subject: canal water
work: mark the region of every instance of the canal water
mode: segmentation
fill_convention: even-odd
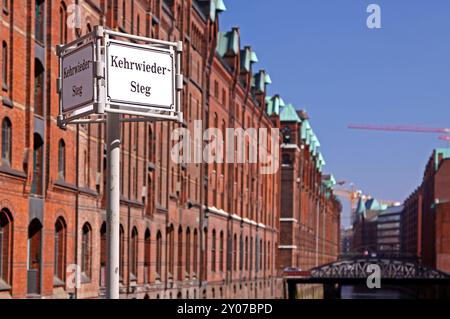
[[[405,289],[401,287],[386,287],[378,289],[370,289],[366,287],[356,286],[341,286],[341,299],[414,299],[414,292],[410,290]]]

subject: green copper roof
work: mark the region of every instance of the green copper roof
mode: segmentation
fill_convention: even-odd
[[[233,56],[238,54],[239,52],[239,34],[237,30],[238,29],[234,29],[228,32],[219,32],[218,34],[218,38],[216,51],[218,52],[220,56],[225,57],[223,56],[231,55]]]
[[[269,74],[266,73],[265,78],[265,83],[268,84],[272,84],[272,81],[269,75]]]
[[[376,199],[372,198],[372,199],[367,200],[366,205],[366,209],[369,210],[376,211],[383,210],[383,208],[380,204]]]
[[[450,159],[450,149],[448,148],[439,148],[434,151],[434,155],[435,167],[436,171],[439,167],[440,161],[440,158],[445,159]]]
[[[360,198],[355,212],[357,214],[365,214],[366,210],[366,208],[364,202],[362,198]]]
[[[294,106],[291,104],[287,104],[281,109],[280,116],[280,120],[283,122],[294,122],[301,123],[301,120],[298,115],[296,111]]]
[[[325,186],[326,188],[331,189],[336,185],[336,181],[333,175],[331,174],[329,175],[323,175],[323,179],[322,182]]]
[[[251,59],[250,57],[251,62],[255,63],[259,62],[259,61],[255,52],[253,51],[251,51]]]
[[[224,3],[223,0],[210,0],[210,17],[212,21],[215,21],[216,16],[216,12],[218,12],[218,13],[226,11],[226,8]]]
[[[251,70],[251,65],[254,63],[258,62],[258,60],[255,53],[251,48],[250,46],[246,46],[242,51],[241,49],[241,70],[248,72],[252,71]]]
[[[267,114],[269,115],[269,116],[273,114],[280,115],[280,111],[285,105],[284,101],[282,99],[279,95],[276,95],[272,97],[266,97]]]
[[[267,73],[263,70],[260,70],[258,73],[254,74],[254,75],[252,79],[252,87],[258,92],[265,92],[266,83],[267,84],[271,84],[270,78]]]
[[[308,131],[311,127],[309,122],[308,120],[303,120],[302,122],[301,133],[301,137],[304,141],[305,140],[307,139]]]

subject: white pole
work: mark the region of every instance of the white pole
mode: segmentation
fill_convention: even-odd
[[[120,209],[120,146],[121,142],[120,137],[120,114],[108,113],[107,118],[107,149],[108,163],[107,167],[108,171],[107,186],[107,234],[108,248],[107,281],[107,288],[106,295],[108,299],[119,299],[119,255],[120,245],[119,241]]]

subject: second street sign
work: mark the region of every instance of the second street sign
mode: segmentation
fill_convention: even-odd
[[[93,103],[94,99],[94,47],[92,43],[90,43],[74,50],[62,57],[61,77],[62,79],[62,111],[65,112],[72,111],[88,104]]]
[[[175,110],[175,69],[174,56],[173,51],[154,48],[149,48],[139,45],[110,40],[107,44],[106,64],[107,76],[107,103],[141,108],[151,108],[167,110]]]

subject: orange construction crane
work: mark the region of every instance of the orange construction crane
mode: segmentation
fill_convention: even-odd
[[[387,126],[367,125],[355,124],[351,124],[347,126],[349,129],[366,130],[381,131],[402,132],[423,133],[446,134],[450,134],[450,128],[430,128],[418,126],[404,125]],[[439,140],[450,141],[450,136],[444,135],[439,137]]]

